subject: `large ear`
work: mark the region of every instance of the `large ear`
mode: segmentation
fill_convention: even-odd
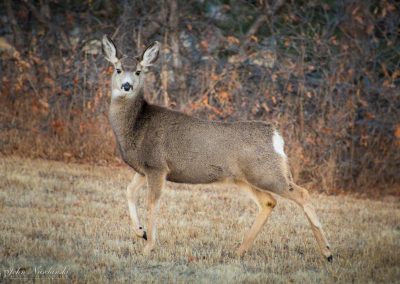
[[[106,35],[104,35],[102,41],[102,47],[105,58],[112,63],[115,64],[118,62],[117,53],[116,47],[112,40]]]
[[[155,42],[148,46],[144,52],[143,53],[140,63],[142,67],[146,67],[150,66],[157,60],[159,53],[160,46],[159,42],[155,41]]]

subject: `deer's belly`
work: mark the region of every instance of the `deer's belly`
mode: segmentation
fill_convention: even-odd
[[[167,176],[167,180],[173,182],[179,183],[198,184],[205,184],[217,182],[222,180],[226,178],[227,174],[220,165],[212,164],[205,164],[207,165],[196,164],[196,166],[189,165],[185,166],[185,165],[171,169]]]

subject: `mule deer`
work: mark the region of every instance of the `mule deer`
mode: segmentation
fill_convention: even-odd
[[[309,222],[322,254],[330,261],[332,260],[329,244],[310,200],[309,192],[293,182],[284,148],[284,141],[277,128],[271,124],[262,122],[243,122],[227,123],[202,120],[146,102],[143,93],[144,70],[154,63],[158,57],[160,45],[156,41],[146,49],[140,58],[126,57],[118,57],[116,45],[105,35],[102,41],[105,58],[113,64],[115,69],[112,78],[112,94],[109,117],[122,158],[136,173],[127,188],[127,196],[130,215],[136,235],[148,241],[143,252],[148,253],[155,247],[156,233],[155,221],[159,199],[166,180],[171,182],[193,184],[228,183],[234,184],[251,194],[258,205],[259,211],[254,223],[236,253],[242,256],[250,247],[276,204],[275,194],[292,200],[302,207]],[[143,229],[137,214],[138,190],[147,182],[148,191],[148,214],[147,233]]]

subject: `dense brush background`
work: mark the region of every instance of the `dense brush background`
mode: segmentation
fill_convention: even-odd
[[[310,1],[260,0],[256,1],[158,0],[136,1],[86,0],[44,0],[38,1],[0,0],[0,105],[0,152],[5,155],[108,164],[119,162],[112,131],[107,120],[110,97],[110,77],[112,69],[102,56],[100,38],[106,33],[113,38],[122,53],[138,55],[148,43],[158,39],[162,44],[162,52],[158,62],[147,75],[145,94],[148,101],[203,118],[225,121],[248,120],[275,121],[279,124],[285,139],[295,179],[300,183],[328,193],[347,191],[399,194],[400,169],[400,6],[397,1],[360,0],[340,1]]]

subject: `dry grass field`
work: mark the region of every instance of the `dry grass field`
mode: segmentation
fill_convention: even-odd
[[[171,184],[163,191],[158,222],[158,246],[149,258],[142,255],[144,240],[135,239],[128,214],[125,189],[133,172],[125,167],[104,167],[69,164],[39,160],[27,160],[18,158],[0,157],[0,274],[0,281],[11,281],[9,273],[11,269],[18,270],[27,277],[45,277],[34,274],[34,270],[54,271],[66,269],[63,282],[185,282],[211,283],[215,282],[288,283],[383,283],[400,282],[400,201],[389,197],[377,201],[345,196],[313,195],[313,200],[333,249],[334,263],[329,263],[321,257],[309,226],[300,209],[288,201],[280,199],[268,222],[260,234],[251,250],[241,259],[235,256],[234,252],[254,219],[257,208],[247,196],[233,189],[192,188]],[[142,190],[140,201],[140,212],[143,221],[146,191]],[[14,273],[15,278],[22,277]]]

